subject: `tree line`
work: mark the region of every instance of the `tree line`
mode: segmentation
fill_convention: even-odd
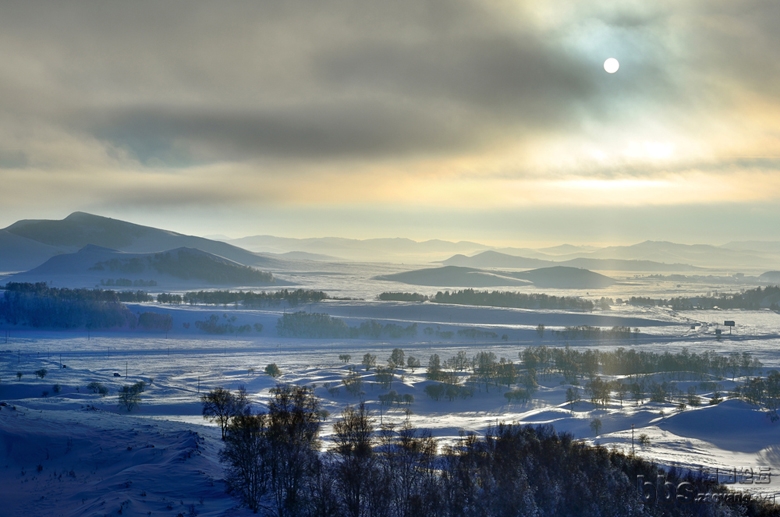
[[[137,315],[128,309],[124,302],[136,302],[151,301],[152,297],[141,291],[116,292],[112,290],[92,289],[74,289],[49,287],[45,282],[33,283],[13,283],[7,283],[0,302],[0,319],[14,325],[25,325],[35,328],[47,328],[70,329],[82,328],[93,329],[137,329],[168,332],[172,326],[172,319],[171,315],[146,312]]]
[[[321,291],[303,289],[291,290],[283,289],[278,291],[264,292],[219,290],[215,291],[207,291],[187,292],[182,295],[162,293],[157,296],[157,302],[168,304],[179,304],[184,303],[192,305],[196,304],[217,305],[240,304],[247,307],[275,306],[285,302],[292,306],[309,303],[315,303],[329,298],[327,294]]]
[[[135,327],[136,317],[120,300],[116,292],[110,290],[54,288],[43,282],[35,283],[13,283],[7,283],[0,304],[0,318],[13,325],[28,325],[35,328],[92,328],[96,329],[130,327]]]
[[[779,515],[778,507],[733,493],[707,504],[694,504],[692,499],[666,504],[637,489],[638,476],[655,481],[658,475],[675,486],[685,486],[685,493],[727,493],[726,488],[705,477],[673,471],[666,472],[639,457],[581,443],[566,433],[558,433],[550,426],[535,427],[501,423],[488,429],[482,438],[470,432],[454,443],[441,447],[429,432],[414,428],[408,420],[401,425],[379,425],[364,405],[346,408],[333,427],[332,440],[324,453],[320,436],[322,412],[320,403],[309,387],[278,385],[272,389],[267,411],[255,414],[245,409],[228,418],[220,458],[225,466],[227,489],[253,511],[280,517],[335,516],[364,517],[428,516],[433,517],[470,517],[559,515],[566,516],[678,516]]]
[[[691,386],[683,393],[672,379],[687,379],[692,376],[700,380],[699,390],[710,393],[710,403],[715,404],[723,400],[719,384],[711,379],[721,379],[725,376],[753,376],[763,365],[748,352],[719,355],[709,352],[699,354],[691,353],[686,349],[678,353],[638,352],[621,348],[614,351],[586,350],[582,352],[568,347],[528,347],[519,352],[519,364],[503,357],[499,358],[492,352],[482,351],[470,357],[464,350],[445,360],[434,354],[430,356],[425,375],[427,379],[435,382],[427,385],[424,390],[429,397],[437,401],[471,397],[476,390],[507,389],[504,394],[508,402],[528,402],[539,387],[539,378],[559,375],[572,387],[567,390],[567,401],[573,405],[581,399],[580,386],[584,386],[584,392],[595,405],[606,405],[614,398],[622,403],[630,397],[637,405],[647,398],[655,402],[676,402],[681,406],[698,406],[703,402],[695,386]],[[771,418],[775,415],[780,400],[777,395],[780,375],[771,371],[766,379],[759,377],[746,381],[744,388],[738,388],[734,395],[766,408]],[[602,380],[599,375],[628,375],[629,379]],[[662,380],[648,379],[648,375],[662,373]]]
[[[374,320],[366,321],[355,327],[350,327],[341,319],[322,313],[309,313],[300,311],[293,313],[287,313],[277,320],[276,330],[280,337],[304,338],[337,338],[356,339],[360,338],[375,339],[385,338],[394,339],[409,338],[417,335],[417,323],[405,327],[392,323],[382,324]]]
[[[715,296],[677,297],[668,299],[644,297],[632,297],[627,300],[627,304],[641,306],[668,306],[675,310],[712,309],[716,308],[727,309],[758,310],[764,308],[769,308],[776,311],[780,309],[780,286],[768,286],[763,288],[759,287],[739,293],[726,293]]]
[[[591,378],[601,372],[607,375],[644,375],[662,372],[672,375],[693,374],[701,378],[711,374],[717,377],[745,375],[751,375],[762,366],[761,362],[749,352],[733,353],[727,355],[706,351],[699,354],[685,349],[677,353],[666,351],[661,353],[622,348],[611,351],[589,349],[582,351],[568,347],[550,347],[542,345],[524,348],[519,354],[524,366],[542,375],[561,373],[566,379]]]
[[[593,302],[577,297],[548,295],[540,293],[529,294],[505,291],[477,291],[473,289],[464,289],[466,290],[437,292],[433,297],[417,293],[385,292],[379,295],[379,300],[390,301],[412,301],[416,302],[429,301],[435,303],[531,309],[548,309],[591,311],[595,308]]]

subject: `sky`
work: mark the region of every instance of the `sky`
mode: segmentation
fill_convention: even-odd
[[[64,2],[4,0],[0,6],[0,227],[22,219],[60,219],[78,210],[192,234],[246,235],[439,238],[506,245],[627,244],[649,239],[714,244],[747,239],[780,240],[780,30],[780,3],[773,0],[578,1],[574,0],[316,0]],[[609,56],[620,60],[619,72],[608,75],[602,65]]]

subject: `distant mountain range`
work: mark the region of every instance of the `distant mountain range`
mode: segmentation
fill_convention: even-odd
[[[435,261],[454,253],[474,253],[490,249],[489,246],[467,241],[455,242],[440,240],[430,240],[419,242],[404,238],[380,238],[363,240],[332,237],[297,239],[260,235],[226,241],[231,244],[256,252],[271,253],[304,252],[326,256],[340,260],[390,262],[401,262],[405,261],[422,263]]]
[[[457,287],[476,288],[531,285],[542,288],[579,289],[595,289],[607,287],[616,283],[614,279],[588,270],[561,266],[542,268],[522,272],[486,271],[468,267],[444,266],[445,267],[422,269],[376,277],[377,280],[391,281],[414,285],[442,287]]]
[[[528,258],[506,254],[495,251],[485,251],[474,256],[456,255],[442,262],[443,264],[450,265],[483,268],[515,268],[519,269],[558,266],[566,266],[576,268],[607,271],[656,272],[680,272],[701,270],[701,268],[685,264],[667,264],[646,260],[607,259],[589,258],[577,258],[560,261],[546,260],[535,258]]]
[[[413,264],[438,263],[448,266],[480,268],[527,269],[561,266],[600,271],[651,273],[686,273],[690,272],[727,274],[744,273],[753,275],[780,269],[780,241],[735,241],[722,246],[679,244],[661,241],[647,241],[628,246],[601,247],[564,245],[537,249],[525,248],[497,248],[470,241],[453,242],[441,240],[416,241],[404,238],[350,239],[333,237],[301,239],[275,237],[266,235],[247,237],[226,242],[188,235],[76,211],[62,220],[21,220],[0,231],[0,273],[26,271],[41,265],[52,257],[77,252],[85,246],[93,245],[127,253],[154,253],[183,248],[197,249],[242,265],[277,271],[298,268],[304,261],[337,262],[352,261],[409,263]]]
[[[262,235],[229,240],[229,243],[260,253],[283,253],[297,251],[323,255],[339,260],[421,263],[435,262],[451,265],[478,267],[532,268],[559,265],[607,271],[668,272],[688,272],[703,268],[739,272],[745,270],[756,272],[780,268],[780,241],[755,241],[733,242],[720,246],[702,244],[690,245],[659,241],[647,241],[632,245],[603,247],[563,245],[538,249],[511,247],[495,247],[468,241],[453,242],[436,240],[418,242],[408,239],[346,239],[333,237],[300,239],[284,238]]]

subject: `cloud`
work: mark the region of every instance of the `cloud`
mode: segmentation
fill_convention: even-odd
[[[0,180],[14,185],[0,196],[5,206],[60,205],[82,210],[84,204],[146,208],[166,203],[186,207],[261,203],[268,206],[433,205],[443,209],[584,204],[576,192],[588,192],[590,204],[653,204],[655,199],[695,205],[709,198],[693,193],[698,181],[712,200],[780,198],[773,176],[780,162],[780,64],[773,55],[780,46],[780,7],[774,2],[713,0],[612,1],[402,0],[239,1],[52,2],[29,1],[4,4],[0,35]],[[621,186],[646,185],[645,196],[616,196]],[[620,59],[619,73],[606,75],[600,66],[608,56]],[[758,194],[738,185],[747,180]]]

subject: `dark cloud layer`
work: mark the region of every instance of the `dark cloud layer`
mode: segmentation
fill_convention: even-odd
[[[555,181],[661,180],[675,194],[704,177],[717,182],[735,173],[771,176],[780,162],[780,30],[780,4],[772,0],[547,1],[525,0],[257,0],[214,2],[199,0],[138,0],[122,2],[10,0],[0,5],[0,179],[14,182],[13,198],[0,200],[21,206],[24,193],[39,192],[48,205],[60,198],[74,204],[92,196],[97,206],[165,204],[184,206],[208,202],[224,206],[254,198],[263,203],[310,203],[336,182],[362,201],[400,204],[462,202],[473,208],[491,205],[495,196],[473,194],[495,190],[509,200],[512,193],[536,206],[555,203]],[[373,186],[392,173],[404,177],[381,185],[413,196],[370,198]],[[762,200],[780,197],[777,184],[755,183]],[[609,55],[621,60],[620,72],[608,76],[600,66]],[[430,169],[436,181],[412,182]],[[307,175],[308,182],[283,183]],[[669,156],[657,159],[671,142]],[[224,178],[215,188],[214,174]]]
[[[271,155],[313,157],[380,156],[443,152],[478,147],[503,135],[517,138],[528,132],[570,128],[578,124],[572,113],[598,107],[599,69],[558,44],[553,35],[538,31],[520,8],[513,19],[504,18],[505,10],[481,2],[449,1],[425,2],[230,2],[219,5],[195,2],[15,4],[3,16],[4,46],[13,47],[34,70],[22,70],[4,103],[7,111],[44,117],[70,131],[79,131],[131,151],[143,161],[152,158],[179,164],[183,153],[194,159],[229,160]]]

